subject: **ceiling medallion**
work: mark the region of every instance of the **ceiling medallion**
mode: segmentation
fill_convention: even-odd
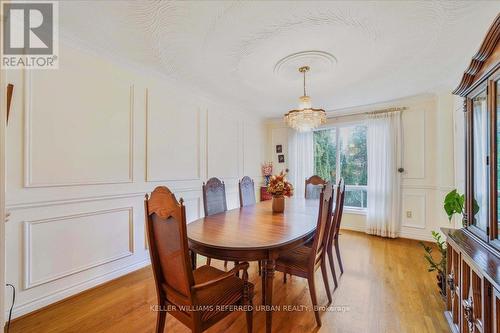
[[[328,52],[316,50],[310,50],[308,51],[302,51],[291,54],[277,61],[273,69],[274,74],[283,79],[289,81],[296,80],[297,78],[296,72],[298,67],[302,66],[303,64],[307,64],[314,69],[314,74],[315,78],[322,77],[330,78],[337,64],[337,60],[335,56]]]
[[[326,114],[325,110],[321,109],[316,109],[312,108],[311,99],[306,92],[306,73],[310,70],[310,66],[303,66],[299,68],[299,72],[303,74],[303,96],[299,97],[299,109],[292,110],[284,115],[284,119],[288,126],[289,126],[300,132],[310,131],[315,128],[325,123],[326,123]]]

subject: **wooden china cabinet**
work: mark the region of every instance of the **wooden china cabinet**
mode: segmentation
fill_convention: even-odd
[[[462,229],[442,229],[447,237],[447,308],[445,314],[452,332],[485,333],[500,333],[500,234],[499,230],[500,214],[499,204],[500,186],[500,50],[499,42],[500,36],[500,14],[492,24],[479,50],[473,58],[460,83],[453,93],[464,98],[466,145],[466,194],[465,211]]]

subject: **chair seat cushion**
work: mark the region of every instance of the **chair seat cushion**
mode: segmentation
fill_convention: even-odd
[[[215,285],[201,290],[197,294],[197,296],[201,306],[205,306],[202,311],[202,320],[206,321],[207,320],[224,310],[216,307],[219,306],[238,304],[243,298],[243,288],[244,284],[243,280],[235,276],[226,279]],[[227,272],[223,271],[208,265],[204,265],[193,271],[195,284],[200,284],[214,279]],[[251,296],[253,294],[254,285],[249,282],[249,292]]]
[[[276,261],[276,269],[280,271],[286,270],[286,268],[299,270],[306,272],[307,270],[308,261],[312,251],[311,247],[301,246],[295,249],[284,253],[280,255]]]

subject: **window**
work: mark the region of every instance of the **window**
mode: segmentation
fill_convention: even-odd
[[[345,202],[345,207],[353,209],[362,210],[366,209],[367,205],[367,146],[366,144],[367,126],[359,124],[358,125],[340,126],[314,131],[314,162],[315,174],[327,180],[337,183],[341,176],[343,177],[346,185]]]

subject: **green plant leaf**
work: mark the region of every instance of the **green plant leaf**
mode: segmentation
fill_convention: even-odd
[[[465,201],[465,195],[463,194],[459,194],[456,189],[454,189],[447,194],[444,199],[443,207],[447,215],[450,222],[454,214],[463,214]]]
[[[437,247],[439,251],[440,257],[438,262],[432,257],[433,247],[428,246],[423,242],[418,242],[423,248],[425,252],[424,257],[427,262],[429,263],[428,272],[432,272],[436,271],[440,274],[444,274],[446,272],[447,258],[447,253],[446,244],[441,234],[435,231],[431,231],[432,236],[435,241]]]

